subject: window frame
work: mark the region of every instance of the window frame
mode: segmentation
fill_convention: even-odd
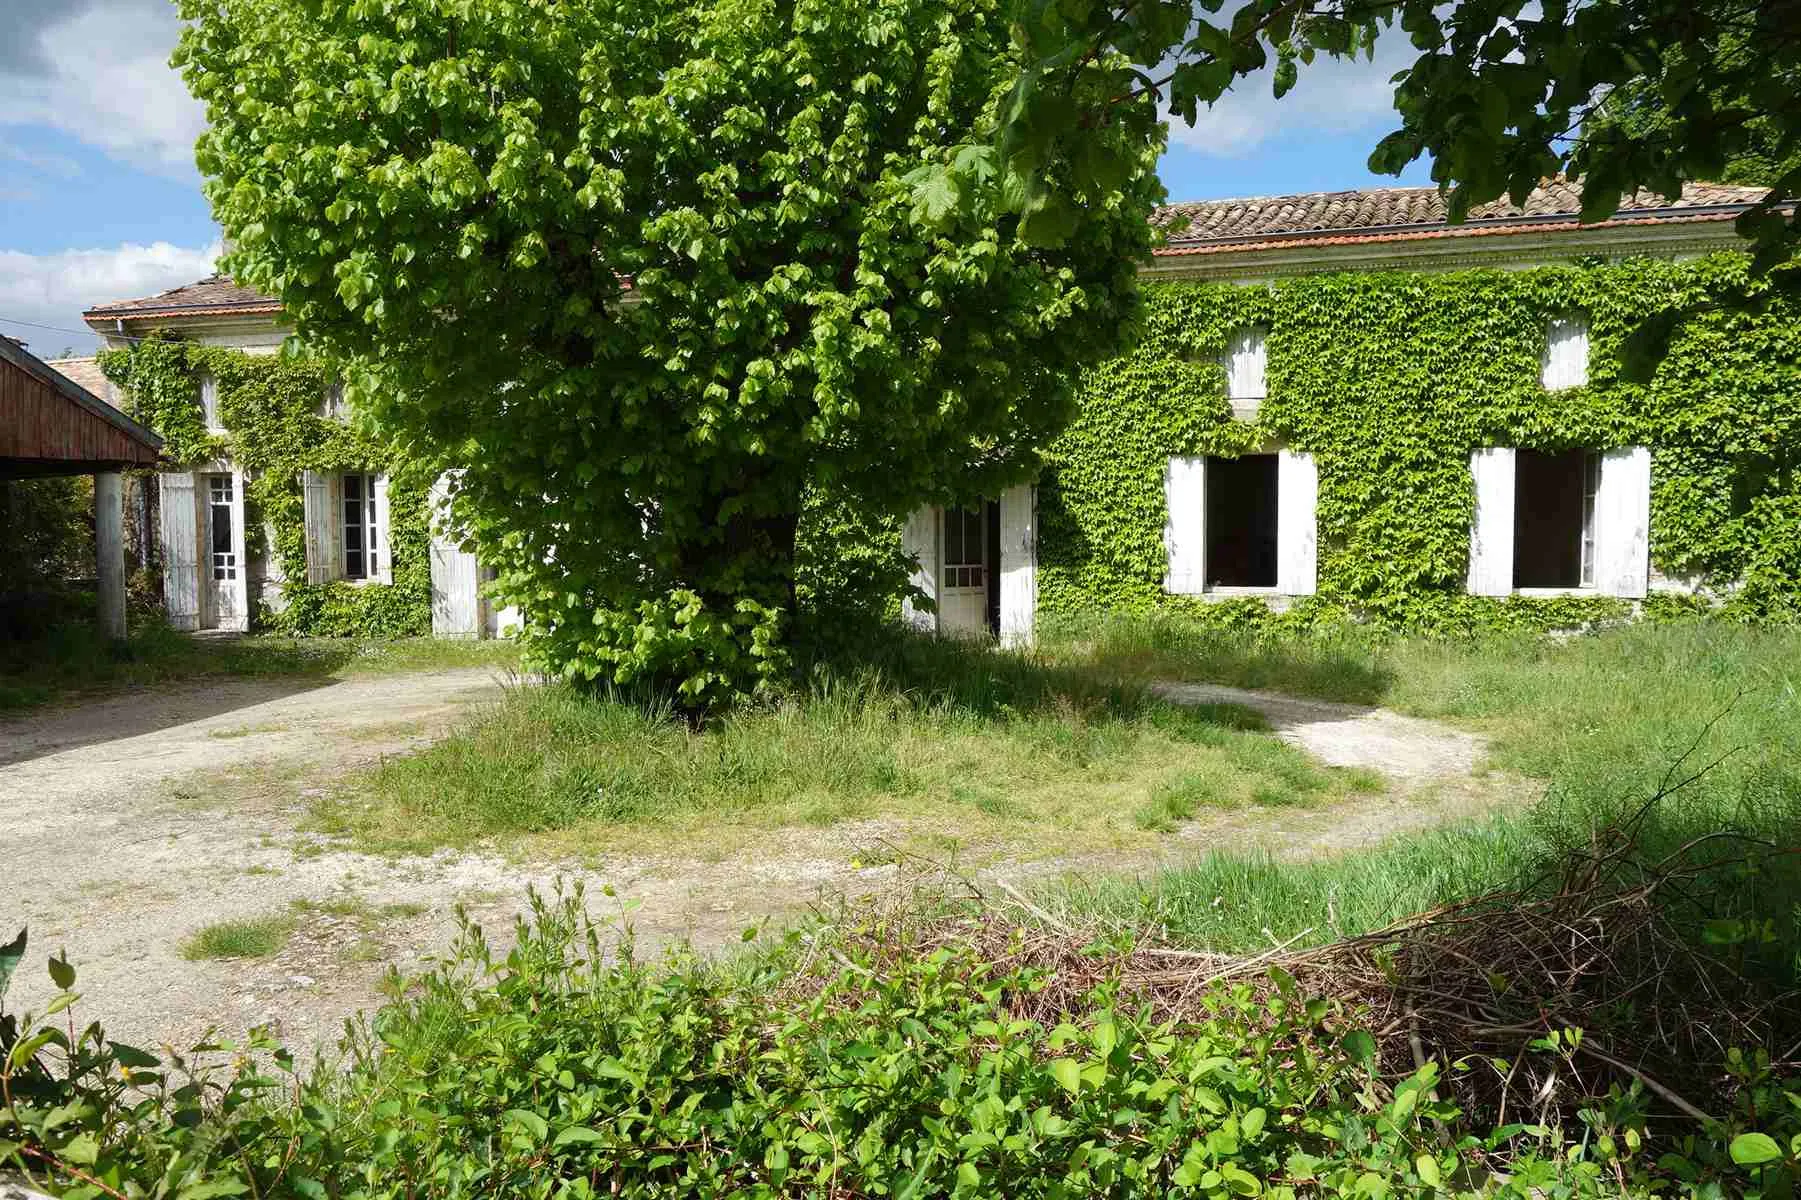
[[[341,473],[339,486],[338,539],[338,565],[341,579],[357,584],[378,582],[382,579],[381,562],[383,551],[377,511],[376,489],[379,472],[349,471]],[[352,572],[351,554],[360,556],[360,570]],[[357,548],[352,548],[350,534],[354,530],[357,534]],[[355,480],[358,494],[352,499],[351,484]],[[351,507],[357,505],[356,521],[352,519]]]

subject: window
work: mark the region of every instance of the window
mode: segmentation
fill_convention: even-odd
[[[366,473],[348,473],[343,476],[343,576],[355,581],[379,576],[380,534],[377,519],[377,493],[379,476]]]
[[[324,418],[334,420],[345,420],[348,416],[348,403],[342,381],[334,380],[327,388],[321,403],[320,414]]]
[[[1235,587],[1270,588],[1277,586],[1279,465],[1277,454],[1255,454],[1234,459],[1216,458],[1207,459],[1205,486],[1205,579],[1207,588]]]
[[[1514,588],[1588,588],[1596,586],[1596,500],[1600,486],[1600,454],[1581,450],[1552,453],[1522,450],[1516,452],[1513,584]]]
[[[1253,327],[1236,331],[1229,341],[1226,361],[1227,393],[1235,412],[1245,409],[1254,410],[1267,394],[1267,366],[1266,335],[1262,329]]]
[[[224,432],[218,409],[218,393],[217,380],[209,373],[202,373],[199,378],[199,387],[204,426],[210,432]]]
[[[986,523],[982,509],[946,508],[943,519],[943,548],[942,555],[944,574],[941,586],[948,588],[984,588],[986,584]]]
[[[238,566],[233,549],[233,507],[234,493],[233,480],[230,475],[208,475],[208,536],[212,577],[216,581],[229,581],[236,579]]]
[[[1580,317],[1565,317],[1551,322],[1547,330],[1545,351],[1541,364],[1541,381],[1546,390],[1553,391],[1586,385],[1588,381],[1589,335],[1586,320]]]

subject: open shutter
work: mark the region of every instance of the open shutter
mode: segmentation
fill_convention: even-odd
[[[1286,595],[1313,595],[1317,585],[1317,469],[1313,454],[1282,450],[1278,459],[1277,551],[1278,555],[1277,590]]]
[[[159,475],[159,503],[165,599],[168,621],[177,630],[199,629],[201,600],[198,552],[198,522],[196,481],[193,473],[168,473]]]
[[[902,551],[913,560],[909,583],[936,604],[938,599],[937,575],[938,571],[937,531],[938,527],[937,508],[926,506],[915,511],[907,520],[902,531]],[[913,596],[909,596],[902,601],[902,620],[912,627],[925,632],[933,632],[937,627],[936,613],[920,605]]]
[[[306,580],[310,585],[327,582],[339,576],[340,558],[336,551],[337,543],[336,531],[341,517],[341,505],[333,502],[333,478],[326,474],[308,470],[302,475],[306,566]]]
[[[231,580],[221,582],[215,585],[231,589],[234,599],[231,611],[234,615],[228,627],[247,632],[250,628],[248,534],[247,477],[241,469],[232,469],[232,519],[231,542],[234,560],[238,566]]]
[[[1000,586],[999,636],[1003,645],[1027,644],[1032,640],[1035,614],[1036,568],[1036,489],[1029,484],[1005,489],[999,501],[1000,544],[999,548]]]
[[[1173,594],[1200,594],[1205,588],[1205,518],[1206,502],[1205,479],[1206,459],[1194,458],[1172,458],[1168,461],[1165,478],[1166,520],[1164,535],[1167,563],[1165,590]]]
[[[380,583],[392,584],[392,573],[388,481],[386,474],[372,476],[373,502],[375,513],[375,528],[371,551],[373,558],[369,575]]]
[[[1632,447],[1604,452],[1601,457],[1600,478],[1595,500],[1595,584],[1599,592],[1626,598],[1643,598],[1648,591],[1648,546],[1651,473],[1651,455],[1647,447]]]
[[[1506,596],[1513,591],[1515,496],[1516,479],[1514,451],[1510,448],[1483,448],[1472,453],[1471,467],[1475,496],[1475,506],[1470,535],[1470,554],[1467,589],[1473,595]]]

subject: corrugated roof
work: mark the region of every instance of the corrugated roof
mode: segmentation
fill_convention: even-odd
[[[1579,185],[1558,177],[1533,190],[1524,205],[1516,206],[1505,199],[1474,207],[1463,224],[1452,226],[1446,221],[1447,201],[1436,187],[1371,189],[1181,203],[1159,208],[1152,222],[1163,229],[1185,218],[1185,226],[1170,235],[1161,253],[1177,253],[1237,243],[1249,248],[1258,243],[1354,236],[1358,240],[1402,240],[1435,231],[1451,234],[1574,222],[1581,209]],[[1625,197],[1613,220],[1646,221],[1696,219],[1708,215],[1727,220],[1761,200],[1767,189],[1692,182],[1675,201],[1644,190]]]
[[[118,319],[133,320],[167,317],[276,313],[282,308],[279,300],[251,288],[240,286],[227,275],[215,274],[204,279],[150,297],[106,303],[86,310],[83,315],[90,324],[105,323]]]

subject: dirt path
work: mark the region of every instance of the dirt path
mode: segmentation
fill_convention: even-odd
[[[686,937],[703,946],[735,943],[745,926],[827,897],[871,893],[896,886],[896,868],[854,866],[857,851],[894,832],[878,820],[801,831],[719,862],[616,857],[592,862],[523,864],[490,854],[443,853],[427,858],[384,859],[338,849],[297,834],[307,794],[336,776],[435,741],[464,711],[501,695],[502,680],[488,670],[461,670],[348,680],[241,680],[144,689],[0,725],[0,936],[29,925],[33,951],[14,986],[13,1007],[40,1005],[50,995],[42,958],[63,947],[80,970],[81,1017],[102,1019],[114,1035],[148,1045],[186,1046],[212,1028],[235,1037],[254,1024],[271,1023],[296,1048],[329,1041],[346,1016],[376,1003],[386,963],[407,971],[449,948],[459,904],[493,933],[507,929],[528,887],[579,879],[598,908],[604,883],[643,905],[632,918],[645,945]],[[1299,856],[1363,844],[1518,796],[1518,791],[1470,776],[1484,749],[1480,738],[1390,713],[1200,685],[1164,685],[1175,701],[1235,701],[1265,711],[1280,734],[1332,764],[1373,766],[1395,779],[1395,792],[1322,810],[1288,809],[1216,814],[1186,827],[1154,856],[998,863],[987,870],[1020,879],[1068,871],[1149,868],[1227,844]],[[182,940],[219,920],[291,913],[305,905],[286,949],[266,960],[185,961]]]

